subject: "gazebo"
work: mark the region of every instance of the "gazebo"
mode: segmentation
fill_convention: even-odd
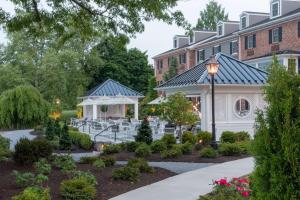
[[[95,120],[103,117],[118,118],[125,118],[126,114],[127,105],[134,105],[134,118],[138,120],[138,108],[139,98],[145,97],[140,93],[123,85],[118,82],[111,79],[109,79],[104,82],[86,93],[85,96],[79,98],[83,101],[77,106],[83,106],[83,118],[90,120]]]

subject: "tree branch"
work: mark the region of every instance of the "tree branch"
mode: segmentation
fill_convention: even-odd
[[[38,21],[41,21],[41,17],[39,12],[38,7],[36,0],[32,0],[32,2],[34,10],[36,16]]]

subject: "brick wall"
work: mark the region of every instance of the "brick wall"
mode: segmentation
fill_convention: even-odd
[[[271,48],[273,47],[273,50],[293,50],[300,51],[300,39],[298,36],[298,22],[299,20],[289,22],[285,23],[266,28],[267,29],[261,30],[256,32],[256,48],[255,48],[251,50],[245,50],[245,35],[241,36],[240,37],[240,59],[243,60],[247,60],[263,56],[272,52]],[[277,27],[282,27],[282,40],[279,44],[279,46],[273,46],[274,44],[269,44],[269,31],[270,29],[279,28]],[[250,35],[254,33],[249,34]],[[279,47],[279,49],[276,48]],[[253,55],[250,54],[252,53]]]

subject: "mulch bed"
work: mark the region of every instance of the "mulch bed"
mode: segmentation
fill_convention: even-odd
[[[155,168],[155,173],[151,174],[142,174],[138,183],[132,183],[125,181],[117,181],[112,179],[112,170],[121,166],[116,166],[103,169],[102,171],[98,171],[90,165],[86,164],[78,164],[77,169],[79,170],[92,172],[96,177],[98,182],[96,200],[106,200],[119,195],[140,187],[151,184],[158,181],[165,179],[172,176],[176,175],[175,173],[159,168]],[[16,186],[14,177],[11,174],[13,170],[17,170],[21,172],[28,172],[33,171],[33,168],[29,166],[20,166],[16,165],[12,162],[7,162],[3,163],[0,163],[0,200],[9,200],[13,196],[20,193],[24,190]],[[54,167],[52,167],[52,172],[49,176],[49,180],[47,184],[50,188],[52,200],[63,200],[59,195],[59,189],[60,183],[68,177],[62,173]]]
[[[249,155],[233,156],[219,156],[216,158],[201,158],[198,151],[193,151],[193,153],[189,155],[182,155],[181,157],[177,158],[172,158],[162,159],[160,155],[161,154],[153,154],[145,159],[149,161],[162,162],[180,162],[199,163],[221,163],[236,160],[249,157]],[[126,161],[130,159],[135,157],[135,153],[131,152],[124,151],[114,155],[115,159],[119,161]]]

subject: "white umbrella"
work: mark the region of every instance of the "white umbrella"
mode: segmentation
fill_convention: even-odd
[[[165,97],[159,97],[157,98],[147,104],[151,105],[157,105],[168,101],[167,100]]]

